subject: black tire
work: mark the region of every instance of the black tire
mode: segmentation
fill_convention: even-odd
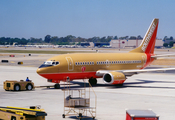
[[[19,65],[23,64],[23,62],[18,62],[18,66]]]
[[[59,84],[55,84],[54,87],[56,89],[60,89],[60,85]]]
[[[65,114],[63,114],[62,117],[65,118]]]
[[[19,84],[15,84],[14,87],[14,91],[20,91],[20,87],[21,88]]]
[[[97,79],[95,78],[91,78],[90,77],[89,82],[91,85],[96,85],[97,83]]]
[[[81,118],[82,117],[82,113],[79,113],[79,117]]]
[[[16,117],[12,116],[11,119],[12,120],[16,120]]]
[[[26,90],[32,90],[33,89],[33,85],[29,83],[26,85]]]

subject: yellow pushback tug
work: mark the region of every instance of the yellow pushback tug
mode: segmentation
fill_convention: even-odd
[[[4,89],[7,91],[16,91],[27,90],[31,90],[35,88],[34,85],[34,84],[31,80],[27,81],[21,80],[20,81],[6,80],[4,83]]]
[[[47,116],[47,113],[43,110],[45,109],[41,109],[36,106],[31,106],[30,109],[26,108],[15,107],[11,107],[7,106],[8,107],[1,107],[0,105],[0,120],[2,119],[3,120],[45,120],[45,116]]]

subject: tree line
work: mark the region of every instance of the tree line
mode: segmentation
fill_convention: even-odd
[[[174,40],[175,39],[171,36],[168,38],[166,35],[163,40],[165,43],[162,45],[165,47],[169,47],[169,48],[173,47],[174,43],[173,39]],[[168,42],[165,42],[166,41]]]
[[[14,43],[18,45],[25,45],[30,44],[28,45],[41,44],[45,44],[62,45],[71,45],[80,44],[80,42],[110,42],[111,39],[116,40],[120,39],[121,40],[125,39],[126,40],[130,40],[143,39],[140,35],[138,36],[132,36],[128,37],[130,36],[119,37],[119,38],[116,36],[112,36],[96,37],[88,38],[76,37],[72,35],[68,35],[65,37],[61,37],[55,36],[47,35],[43,38],[45,39],[39,38],[35,38],[31,37],[30,39],[20,38],[1,37],[0,40],[0,45],[13,45]],[[165,40],[173,39],[173,37],[167,38],[169,37],[165,36],[164,39]]]

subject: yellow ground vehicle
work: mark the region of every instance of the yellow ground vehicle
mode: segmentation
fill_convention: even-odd
[[[30,90],[34,89],[34,83],[31,81],[23,81],[25,80],[16,81],[6,80],[4,83],[4,89],[7,91],[11,90],[14,91],[26,90]]]
[[[2,119],[3,120],[45,120],[45,116],[47,116],[47,113],[42,109],[38,108],[34,106],[34,107],[29,108],[31,109],[26,108],[14,107],[0,107],[0,120]]]

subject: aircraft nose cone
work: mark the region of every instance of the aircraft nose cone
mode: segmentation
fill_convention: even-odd
[[[42,72],[42,71],[39,67],[36,72],[39,74],[43,73]]]

